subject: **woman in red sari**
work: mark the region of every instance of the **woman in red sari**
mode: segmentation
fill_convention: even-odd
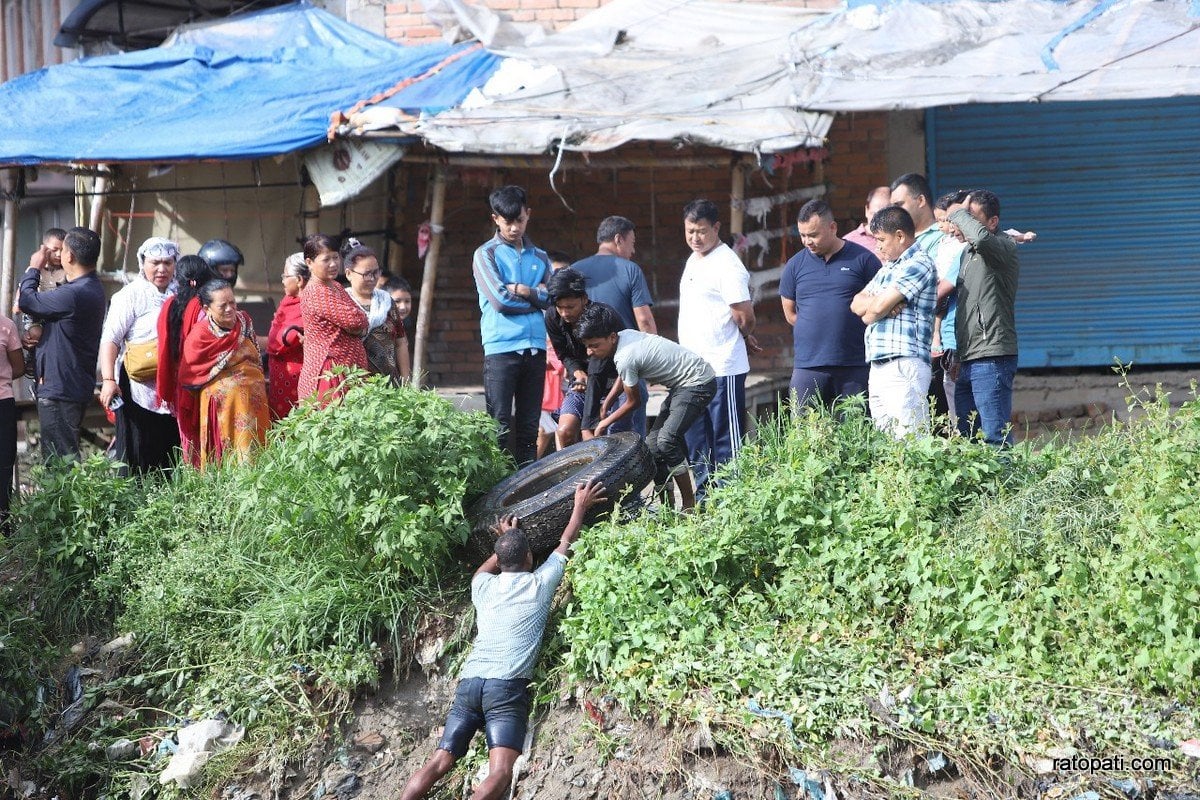
[[[304,340],[304,324],[301,311],[300,294],[311,275],[301,252],[288,257],[284,264],[282,280],[285,295],[279,305],[272,321],[267,340],[268,366],[269,375],[268,396],[272,420],[284,418],[298,402],[298,383],[303,364]]]
[[[311,272],[310,281],[301,293],[301,308],[305,334],[303,367],[299,378],[298,395],[302,399],[316,393],[319,402],[323,405],[340,396],[345,377],[326,375],[328,371],[338,366],[355,367],[367,371],[368,363],[362,339],[368,330],[368,317],[336,280],[341,270],[341,260],[334,240],[325,234],[314,234],[305,240],[303,250],[306,264]]]
[[[198,415],[200,468],[231,456],[245,463],[252,452],[263,445],[270,421],[265,382],[252,322],[247,314],[238,310],[232,287],[228,281],[218,279],[205,284],[198,295],[208,317],[193,326],[185,339],[179,374],[179,383],[184,391],[195,395]]]
[[[167,403],[175,417],[179,428],[183,462],[197,468],[200,464],[198,410],[194,407],[197,400],[195,394],[182,390],[178,380],[184,340],[191,329],[203,317],[204,312],[198,296],[201,287],[218,277],[216,271],[202,257],[189,255],[179,258],[176,265],[177,293],[166,300],[160,311],[158,326],[159,359],[157,369],[156,386],[160,399]]]

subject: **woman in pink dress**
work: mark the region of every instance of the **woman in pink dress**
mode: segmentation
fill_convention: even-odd
[[[310,280],[299,296],[305,333],[303,367],[299,377],[298,394],[301,399],[316,394],[321,405],[341,396],[345,374],[329,375],[329,371],[337,367],[354,367],[368,371],[368,362],[362,339],[368,331],[368,316],[337,281],[341,271],[341,261],[335,241],[325,234],[314,234],[305,240],[303,250],[305,262],[310,271]]]

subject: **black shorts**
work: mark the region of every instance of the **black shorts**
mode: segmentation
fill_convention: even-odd
[[[471,739],[480,728],[484,728],[488,748],[503,747],[523,752],[530,707],[527,679],[498,679],[468,678],[460,681],[438,747],[461,759],[466,754]]]

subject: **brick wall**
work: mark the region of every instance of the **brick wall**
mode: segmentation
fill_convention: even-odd
[[[722,230],[728,232],[732,153],[710,148],[676,148],[662,143],[625,146],[603,156],[639,162],[653,161],[654,167],[598,168],[567,158],[555,181],[571,211],[549,188],[550,161],[536,168],[450,168],[446,200],[445,237],[439,269],[427,366],[433,385],[478,385],[481,381],[482,354],[477,298],[471,273],[472,251],[493,234],[486,197],[493,188],[510,182],[526,187],[531,206],[530,236],[541,248],[564,251],[575,259],[595,253],[595,229],[601,219],[613,213],[629,217],[638,227],[636,261],[642,266],[656,303],[655,314],[662,335],[675,337],[678,282],[689,251],[682,238],[681,208],[696,197],[707,197],[722,207]],[[886,114],[840,117],[830,135],[829,156],[822,164],[802,164],[769,175],[757,169],[748,175],[745,197],[767,196],[814,184],[821,175],[834,186],[829,199],[845,231],[860,221],[864,196],[871,187],[887,180],[884,152]],[[402,162],[398,202],[403,206],[401,272],[419,289],[423,268],[416,255],[416,227],[429,215],[425,208],[432,166]],[[754,372],[791,370],[791,332],[782,316],[774,285],[769,285],[757,302],[758,338],[765,351],[751,360]],[[798,250],[799,240],[794,237],[772,240],[759,267],[758,250],[749,253],[750,270],[777,267]],[[751,217],[745,220],[746,231],[793,225],[800,203],[776,207],[761,224]],[[672,167],[673,158],[709,158],[715,166],[699,168]]]
[[[829,157],[825,164],[825,178],[832,186],[831,194],[827,199],[837,216],[841,233],[849,231],[862,222],[866,195],[874,187],[888,184],[896,175],[889,170],[887,155],[888,117],[887,113],[854,113],[837,115],[827,136]]]
[[[483,5],[502,12],[517,22],[538,22],[549,30],[558,30],[604,4],[604,0],[486,0]],[[422,0],[402,0],[387,3],[385,9],[385,36],[406,45],[440,40],[440,29],[433,25],[425,15]],[[832,8],[839,4],[838,0],[754,0],[758,5],[809,8]]]

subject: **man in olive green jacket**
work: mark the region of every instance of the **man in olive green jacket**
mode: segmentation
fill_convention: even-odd
[[[1013,239],[999,229],[1000,200],[988,190],[972,190],[963,201],[948,207],[946,229],[968,245],[963,254],[956,290],[958,307],[955,331],[961,368],[955,392],[958,427],[962,434],[972,436],[981,431],[986,442],[997,446],[1011,444],[1012,387],[1017,365],[1017,336],[1015,322],[1015,304],[1019,272],[1017,246]]]

